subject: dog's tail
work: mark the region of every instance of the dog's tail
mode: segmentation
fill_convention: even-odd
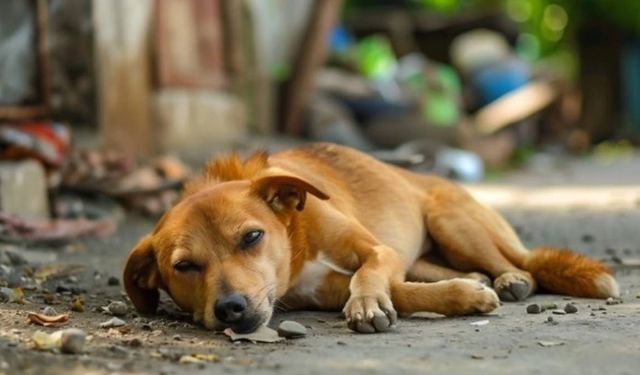
[[[566,249],[558,249],[546,247],[541,247],[528,252],[522,263],[522,268],[532,274],[539,286],[549,291],[556,293],[578,297],[607,299],[606,298],[619,296],[619,288],[608,267],[600,262],[583,255],[578,254]]]

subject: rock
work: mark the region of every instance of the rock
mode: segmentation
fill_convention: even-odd
[[[582,237],[582,242],[589,243],[593,242],[594,240],[594,236],[590,234],[584,234]]]
[[[113,276],[111,276],[108,278],[107,285],[110,286],[118,286],[120,285],[120,281],[117,277]]]
[[[564,310],[567,314],[570,314],[577,313],[578,309],[574,304],[569,303],[565,305]]]
[[[45,306],[42,310],[42,314],[48,316],[54,316],[58,315],[58,314],[54,308],[50,306]]]
[[[567,313],[563,310],[556,309],[552,311],[553,314],[560,315],[564,315]]]
[[[114,317],[98,325],[102,328],[111,328],[123,326],[127,323],[126,322],[118,318]]]
[[[115,301],[110,303],[107,307],[108,312],[116,316],[122,316],[126,315],[129,310],[128,306],[123,302],[119,301]]]
[[[297,338],[305,336],[307,334],[307,330],[304,326],[294,321],[286,320],[280,323],[277,329],[278,334],[280,337],[291,338]]]
[[[77,354],[83,352],[86,341],[86,334],[83,330],[75,328],[69,328],[61,331],[60,342],[60,348],[61,352],[69,354]]]
[[[543,305],[537,304],[531,304],[527,306],[526,310],[528,314],[539,314],[545,311],[545,307]]]
[[[615,305],[623,303],[622,298],[621,300],[618,296],[617,298],[610,297],[608,298],[607,298],[605,302],[607,306],[608,305]]]

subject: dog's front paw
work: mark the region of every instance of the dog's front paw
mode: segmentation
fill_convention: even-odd
[[[447,315],[465,315],[477,313],[487,313],[496,309],[500,304],[500,300],[495,291],[478,281],[466,279],[454,279],[449,281],[451,288],[451,296],[453,300],[449,307]]]
[[[347,324],[350,329],[359,333],[368,333],[385,332],[394,328],[397,321],[397,314],[388,295],[382,294],[377,295],[351,296],[347,302],[343,310],[347,320]]]

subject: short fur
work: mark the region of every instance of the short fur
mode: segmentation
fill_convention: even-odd
[[[187,185],[182,198],[158,223],[153,233],[145,237],[132,251],[124,271],[125,288],[134,305],[142,312],[152,312],[158,305],[158,289],[165,290],[178,305],[207,327],[217,329],[227,326],[239,331],[250,331],[269,321],[276,303],[291,309],[343,310],[350,328],[358,332],[379,332],[388,330],[396,324],[396,311],[407,314],[424,311],[455,315],[490,312],[499,306],[499,297],[505,301],[523,300],[534,292],[538,284],[549,291],[582,297],[607,298],[618,294],[617,285],[606,267],[596,261],[569,251],[544,248],[528,252],[511,227],[497,212],[476,202],[466,191],[448,181],[434,176],[420,175],[385,164],[352,149],[330,144],[312,144],[272,155],[258,153],[243,162],[236,154],[210,162],[200,178]],[[248,303],[239,320],[226,324],[215,317],[214,304],[231,293],[242,295]],[[249,246],[241,245],[243,236],[255,230],[264,233],[259,241]],[[427,254],[438,252],[444,261],[435,263],[427,259]]]

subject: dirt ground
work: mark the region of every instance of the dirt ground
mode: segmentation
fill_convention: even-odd
[[[73,312],[68,327],[79,327],[91,335],[85,353],[69,355],[31,349],[31,335],[38,330],[53,332],[59,328],[36,327],[27,323],[26,311],[39,311],[45,306],[42,291],[25,291],[28,304],[0,303],[0,374],[55,374],[151,373],[174,374],[224,373],[288,374],[353,373],[393,373],[592,374],[637,374],[640,367],[640,341],[637,337],[640,317],[640,190],[633,197],[634,187],[640,187],[640,157],[603,165],[592,160],[574,161],[552,166],[553,171],[520,173],[503,178],[497,188],[521,187],[522,200],[542,187],[557,186],[564,188],[590,186],[603,198],[564,204],[518,206],[517,200],[500,208],[528,245],[551,244],[570,247],[613,264],[621,287],[623,304],[607,305],[605,301],[538,295],[523,303],[506,303],[490,315],[451,318],[425,314],[401,320],[396,332],[373,335],[352,334],[337,313],[299,312],[276,315],[271,323],[291,318],[307,326],[309,334],[304,338],[273,344],[232,343],[225,337],[193,325],[168,302],[163,303],[160,313],[153,317],[138,317],[133,311],[122,318],[128,325],[119,329],[102,329],[97,325],[111,318],[99,309],[111,301],[124,299],[122,285],[108,286],[109,276],[120,276],[125,256],[137,239],[152,228],[152,221],[133,215],[128,216],[113,237],[89,240],[59,249],[9,247],[30,261],[49,262],[85,266],[81,271],[49,281],[46,287],[53,290],[62,286],[52,305],[59,312],[68,312],[73,294],[83,295],[86,312]],[[554,302],[561,308],[570,301],[579,308],[576,314],[556,315],[548,311],[541,314],[526,314],[526,306],[534,302]],[[607,193],[610,186],[627,186],[632,198],[621,200]],[[180,363],[179,358],[189,354],[214,354],[201,363]],[[481,190],[486,186],[474,186],[471,190]],[[607,204],[609,198],[616,203]]]

